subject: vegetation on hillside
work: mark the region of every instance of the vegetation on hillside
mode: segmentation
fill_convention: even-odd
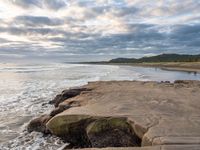
[[[109,63],[147,63],[164,62],[200,62],[200,55],[188,55],[172,54],[162,54],[160,55],[148,57],[143,57],[138,59],[132,58],[118,58],[110,60]]]

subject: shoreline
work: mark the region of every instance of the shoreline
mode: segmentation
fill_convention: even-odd
[[[159,68],[163,70],[173,71],[177,71],[196,73],[200,73],[200,62],[176,62],[178,63],[174,62],[158,63],[116,63],[100,62],[89,62],[83,63],[85,62],[80,62],[80,64],[103,65],[114,65],[129,66],[140,67],[144,67]]]
[[[132,150],[136,149],[141,150],[147,146],[149,150],[153,150],[158,147],[163,149],[163,145],[167,145],[173,149],[178,147],[183,148],[189,147],[196,148],[200,146],[200,135],[199,131],[200,124],[196,125],[200,113],[198,97],[200,97],[200,81],[178,80],[173,83],[168,82],[142,81],[104,81],[90,82],[86,85],[76,88],[65,90],[60,94],[59,94],[52,100],[48,102],[56,107],[51,113],[32,120],[27,127],[29,132],[35,131],[47,134],[54,134],[70,144],[65,148],[92,148],[119,147],[128,147]]]
[[[150,63],[134,64],[129,64],[132,66],[150,67],[154,67],[159,68],[164,70],[173,71],[181,71],[185,72],[200,73],[200,62],[198,63]]]

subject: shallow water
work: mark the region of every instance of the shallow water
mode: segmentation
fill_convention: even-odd
[[[26,126],[29,120],[35,117],[48,112],[54,108],[50,105],[47,103],[58,93],[67,88],[87,84],[88,81],[94,81],[103,80],[107,81],[112,80],[139,80],[146,81],[150,80],[159,81],[166,81],[164,80],[173,81],[179,79],[200,80],[200,74],[191,73],[174,71],[167,71],[156,68],[148,68],[125,66],[91,65],[70,64],[66,64],[61,64],[26,65],[6,64],[0,64],[0,138],[0,150],[7,150],[5,149],[14,150],[33,150],[48,149],[52,150],[60,148],[64,143],[55,137],[43,137],[42,134],[33,132],[29,135],[26,131]]]

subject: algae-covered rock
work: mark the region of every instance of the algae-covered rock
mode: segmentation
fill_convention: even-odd
[[[131,126],[127,121],[126,118],[100,118],[102,119],[98,119],[92,123],[87,127],[87,135],[91,144],[92,147],[99,147],[97,148],[106,147],[126,147],[139,146],[140,144],[140,139],[135,135]]]
[[[79,147],[90,147],[90,143],[88,140],[85,130],[88,124],[94,120],[93,117],[85,115],[70,115],[64,116],[60,115],[53,118],[47,123],[47,127],[50,131],[51,133],[60,137],[71,144],[72,145]]]
[[[83,115],[58,115],[54,117],[47,123],[47,128],[49,129],[51,133],[60,137],[71,144],[73,148],[76,147],[100,147],[98,148],[105,147],[126,147],[139,146],[141,141],[140,140],[135,134],[132,127],[128,122],[126,118],[120,117],[102,117]]]

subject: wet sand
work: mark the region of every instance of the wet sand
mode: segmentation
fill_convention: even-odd
[[[200,73],[200,62],[166,62],[150,63],[117,63],[101,62],[87,62],[83,64],[88,64],[105,65],[123,65],[132,66],[147,67],[156,68],[160,68],[164,70],[175,71],[182,71],[187,72]]]
[[[164,70],[174,71],[178,71],[193,72],[200,73],[200,62],[187,62],[189,63],[185,62],[171,62],[169,63],[122,63],[118,64],[117,62],[117,65],[127,65],[134,66],[149,67],[153,67],[160,68]]]

